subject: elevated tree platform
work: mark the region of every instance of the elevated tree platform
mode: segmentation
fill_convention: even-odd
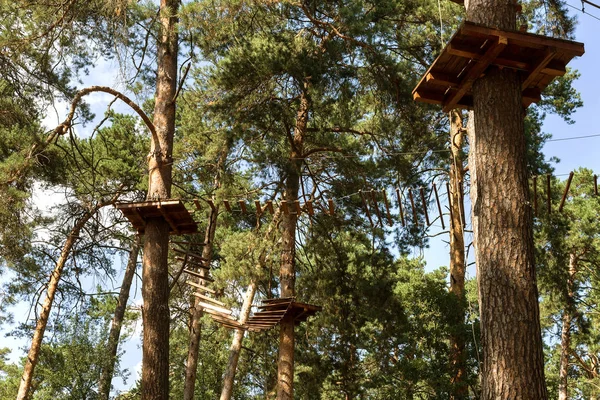
[[[520,71],[522,79],[523,102],[524,108],[540,100],[541,93],[555,77],[565,75],[566,66],[574,57],[583,55],[585,46],[581,43],[515,31],[505,31],[480,25],[470,22],[464,22],[427,71],[413,91],[413,98],[417,101],[444,106],[442,111],[447,112],[455,108],[472,108],[471,88],[474,82],[491,67],[507,68]]]
[[[133,203],[118,203],[115,207],[120,210],[138,232],[144,234],[146,223],[149,219],[161,218],[167,221],[170,227],[170,234],[190,234],[197,233],[198,229],[197,225],[183,203],[179,200],[167,200],[165,201],[148,201]]]
[[[255,331],[259,331],[271,329],[280,323],[284,318],[293,320],[297,324],[307,320],[311,316],[315,315],[319,311],[321,311],[322,307],[294,301],[294,298],[282,298],[278,299],[271,299],[263,300],[263,304],[258,307],[259,311],[250,317],[246,323],[248,330]]]

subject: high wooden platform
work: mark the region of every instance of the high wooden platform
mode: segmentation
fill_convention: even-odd
[[[247,329],[251,331],[259,331],[271,329],[280,323],[284,318],[288,318],[294,320],[295,324],[305,321],[322,309],[321,307],[304,303],[296,302],[294,298],[280,298],[278,299],[271,299],[263,300],[263,304],[258,307],[259,311],[250,316],[246,323]]]
[[[161,218],[165,220],[169,223],[171,234],[190,234],[197,233],[198,229],[197,225],[183,203],[179,200],[168,200],[164,201],[148,201],[133,203],[120,203],[115,205],[131,223],[138,233],[144,233],[147,221],[150,219]]]
[[[505,31],[487,27],[469,22],[464,22],[431,66],[413,91],[413,98],[417,101],[433,104],[442,105],[445,113],[455,108],[471,108],[473,103],[471,90],[473,83],[491,67],[508,68],[520,71],[522,79],[523,102],[524,108],[540,100],[542,92],[556,76],[565,75],[567,65],[574,57],[583,55],[585,46],[581,43],[515,31]]]

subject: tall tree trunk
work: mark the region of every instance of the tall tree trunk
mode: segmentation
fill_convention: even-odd
[[[28,399],[35,368],[39,359],[42,342],[53,302],[64,267],[80,231],[91,216],[91,214],[79,220],[72,229],[66,240],[57,263],[50,277],[48,284],[47,293],[38,319],[36,325],[30,349],[28,353],[17,396],[17,400],[23,400]]]
[[[221,393],[220,400],[227,400],[231,399],[234,381],[243,339],[245,331],[241,329],[236,329],[234,333],[234,337],[231,345],[228,363],[223,380],[223,388]],[[250,314],[252,304],[257,288],[257,284],[255,280],[252,280],[247,289],[245,298],[242,307],[239,320],[240,324],[245,324]]]
[[[450,337],[450,344],[451,348],[450,361],[452,376],[452,388],[451,399],[466,399],[468,394],[468,387],[465,381],[466,373],[465,341],[461,329],[464,325],[465,313],[465,254],[463,222],[465,217],[463,213],[463,195],[464,165],[463,149],[464,143],[464,130],[462,122],[462,112],[453,109],[450,113],[450,126],[451,162],[449,174],[450,188],[450,197],[449,201],[451,210],[450,233],[450,290],[458,299],[459,308],[455,314],[455,318],[453,322],[454,330]]]
[[[145,230],[143,254],[143,281],[142,286],[143,308],[143,346],[141,392],[141,400],[167,400],[169,395],[169,330],[170,316],[168,302],[169,293],[168,270],[169,225],[163,218],[148,219]],[[177,24],[178,0],[160,0],[160,29],[157,40],[157,75],[153,124],[156,130],[156,138],[151,141],[151,151],[148,158],[149,170],[148,200],[168,199],[171,195],[172,171],[172,154],[175,126],[175,97],[177,86],[177,67],[178,45]]]
[[[108,400],[109,398],[114,369],[117,358],[117,352],[122,325],[130,293],[131,286],[136,269],[140,246],[140,236],[136,236],[131,248],[125,272],[120,290],[118,301],[112,321],[107,344],[106,353],[108,357],[105,365],[102,370],[99,382],[99,398],[102,400]]]
[[[201,319],[203,315],[203,309],[198,303],[199,299],[195,298],[192,313],[192,317],[190,331],[190,338],[186,366],[184,388],[184,400],[193,400],[194,396],[197,371],[197,365],[199,353],[201,336]],[[202,256],[205,260],[204,262],[206,266],[210,265],[212,258],[213,242],[215,234],[218,215],[218,208],[216,205],[215,208],[211,208],[209,214],[209,221],[205,233],[204,248],[203,246]],[[203,276],[208,275],[206,269],[201,269],[197,272]],[[218,184],[219,181],[217,177],[214,181]]]
[[[81,230],[90,218],[96,214],[102,208],[115,202],[121,193],[117,192],[112,199],[98,203],[95,207],[78,220],[67,237],[60,256],[48,282],[47,292],[36,326],[20,383],[17,395],[17,400],[24,400],[29,398],[34,371],[37,364],[45,331],[50,313],[58,286],[65,264],[78,237]]]
[[[577,272],[577,259],[575,254],[570,254],[569,265],[569,270],[567,284],[567,297],[562,318],[561,341],[561,347],[559,373],[559,400],[568,400],[568,372],[571,336],[571,329],[574,307],[574,288],[575,276]]]
[[[476,141],[473,149],[478,179],[472,189],[476,194],[473,210],[477,220],[476,250],[483,356],[482,379],[482,399],[504,399],[539,400],[547,398],[544,376],[543,355],[533,249],[533,225],[528,186],[521,86],[521,78],[517,71],[490,67],[486,74],[474,83],[473,90]],[[470,0],[467,10],[467,20],[506,30],[515,30],[516,16],[513,0]]]
[[[304,139],[308,123],[310,104],[308,93],[308,83],[305,83],[300,99],[300,104],[296,118],[296,124],[291,144],[290,165],[285,185],[285,199],[289,205],[290,213],[282,215],[282,251],[280,269],[280,294],[282,298],[289,297],[295,297],[295,259],[296,231],[298,216],[293,210],[293,204],[298,198],[301,175]],[[279,344],[277,400],[289,400],[293,398],[294,352],[294,320],[285,317],[280,324],[280,339]]]

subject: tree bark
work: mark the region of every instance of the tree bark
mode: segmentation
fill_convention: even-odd
[[[170,316],[168,302],[169,293],[168,274],[168,264],[169,225],[163,218],[147,220],[145,231],[143,254],[143,281],[142,286],[143,308],[143,334],[141,394],[141,400],[167,400],[169,395],[169,330]],[[150,153],[148,157],[149,171],[149,179],[148,200],[170,199],[172,178],[172,152],[175,127],[175,97],[177,86],[177,60],[178,50],[177,21],[178,0],[160,0],[160,29],[157,41],[157,78],[153,124],[156,131],[156,138],[152,140]]]
[[[462,122],[462,112],[453,109],[450,113],[450,126],[451,162],[449,174],[450,188],[450,197],[449,201],[451,210],[450,233],[450,290],[458,299],[459,308],[456,312],[453,324],[454,330],[450,337],[450,363],[452,374],[451,382],[452,388],[451,399],[466,399],[468,395],[468,387],[465,381],[466,373],[465,341],[462,332],[465,316],[465,258],[463,200],[464,160],[463,154],[464,138],[464,130]]]
[[[470,191],[477,193],[472,209],[478,221],[476,240],[476,260],[478,267],[478,278],[483,356],[482,379],[482,399],[507,399],[536,400],[547,399],[544,375],[543,355],[533,249],[533,224],[527,175],[521,85],[521,79],[517,71],[492,67],[473,86],[476,142],[472,149],[477,173],[477,181]],[[514,30],[516,23],[514,2],[505,0],[470,0],[467,10],[467,20],[506,30]]]
[[[296,118],[296,125],[291,142],[290,165],[285,185],[285,199],[291,206],[298,198],[303,161],[302,159],[304,139],[308,123],[310,106],[310,99],[308,95],[308,83],[305,84],[300,97],[300,104]],[[295,257],[296,231],[298,215],[292,211],[293,207],[289,206],[290,212],[282,215],[282,251],[280,269],[280,294],[281,298],[290,297],[295,297]],[[280,324],[280,330],[278,364],[278,377],[277,400],[289,400],[293,398],[294,352],[294,320],[285,317]]]
[[[575,277],[577,270],[577,259],[574,254],[570,254],[569,265],[569,272],[567,282],[567,298],[562,318],[561,341],[561,347],[559,371],[559,400],[568,400],[568,372],[571,337],[571,326],[573,317],[574,305],[574,287]]]
[[[99,382],[99,398],[102,400],[108,400],[110,393],[115,364],[117,359],[117,352],[122,325],[130,293],[131,286],[136,269],[140,246],[140,236],[136,236],[131,249],[121,287],[117,304],[112,322],[107,345],[106,352],[108,356],[106,363],[102,370]]]
[[[236,329],[230,350],[229,358],[227,368],[224,375],[223,382],[223,388],[221,393],[220,400],[228,400],[232,397],[234,380],[238,363],[243,339],[245,331],[241,329]],[[257,288],[257,283],[253,279],[247,289],[245,298],[242,307],[239,320],[240,324],[245,324],[250,314],[252,304]]]
[[[60,256],[48,282],[47,292],[36,326],[20,383],[17,395],[17,400],[24,400],[29,398],[34,371],[39,358],[42,342],[54,299],[63,270],[72,248],[79,235],[80,232],[90,218],[98,212],[101,208],[114,203],[118,199],[119,193],[117,193],[111,200],[98,203],[95,207],[78,220],[67,237]]]

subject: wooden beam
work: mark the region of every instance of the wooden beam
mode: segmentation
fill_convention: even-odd
[[[445,103],[443,109],[444,112],[448,112],[455,108],[464,95],[470,90],[473,84],[488,67],[495,58],[504,50],[508,43],[508,39],[503,36],[499,36],[496,43],[492,44],[490,48],[485,53],[468,71],[462,80],[460,85],[456,92],[450,95],[449,99]]]
[[[203,275],[199,273],[188,269],[184,269],[184,273],[185,272],[189,274],[207,282],[214,282],[214,280],[213,279]]]
[[[192,281],[186,281],[186,285],[187,284],[208,293],[215,294],[216,294],[216,291],[205,286]]]
[[[228,212],[231,212],[232,210],[230,203],[228,200],[223,200],[223,203],[225,207]]]
[[[301,209],[299,200],[295,200],[294,202],[294,206],[296,214],[299,215],[301,214]]]
[[[422,203],[425,217],[427,226],[430,226],[430,221],[428,213],[428,209],[426,199],[424,192],[424,188],[420,186],[419,190],[420,196]]]
[[[223,314],[230,315],[234,312],[230,309],[222,307],[208,303],[202,301],[198,301],[197,304],[201,306],[203,309],[208,310],[216,311]]]
[[[266,203],[266,207],[273,216],[274,212],[273,204],[272,200],[268,200]]]
[[[228,307],[227,306],[226,304],[219,301],[210,297],[203,295],[199,293],[193,293],[194,296],[210,303],[212,303],[218,306],[224,307]]]
[[[535,34],[512,31],[505,31],[469,22],[464,22],[460,29],[460,33],[468,36],[499,37],[503,37],[521,47],[537,49],[554,46],[563,51],[568,52],[576,56],[580,56],[584,54],[584,47],[583,43],[561,39],[552,38],[545,36]]]
[[[184,257],[176,257],[176,260],[180,261],[184,261],[186,264],[190,264],[193,265],[194,268],[200,268],[208,271],[211,269],[208,267],[204,266],[204,265],[193,262],[188,259]]]
[[[157,207],[163,217],[167,222],[171,228],[175,233],[179,234],[179,230],[177,226],[172,219],[161,205],[159,204]]]
[[[289,215],[289,209],[288,204],[286,200],[281,200],[280,205],[280,207],[282,211],[285,215]]]
[[[433,188],[437,204],[439,214],[442,227],[442,229],[446,230],[445,229],[445,226],[442,209],[440,200],[438,194],[437,188],[435,183],[433,183]]]
[[[244,200],[239,200],[238,203],[240,206],[242,213],[247,213],[247,210],[246,205]]]
[[[393,226],[393,222],[390,211],[389,204],[387,197],[387,194],[385,189],[382,190],[382,194],[384,201],[385,208],[386,210],[386,215],[388,220],[388,224],[391,228]]]
[[[553,59],[548,63],[546,67],[541,70],[541,73],[548,75],[555,76],[562,76],[566,74],[566,65],[558,60]]]
[[[374,224],[371,215],[370,211],[367,204],[363,193],[362,190],[359,190],[359,194],[360,194],[363,205],[364,208],[367,216],[372,228],[374,227]]]
[[[334,204],[333,199],[328,199],[328,205],[329,213],[331,216],[335,215],[335,208]]]
[[[255,200],[254,203],[255,203],[256,213],[259,215],[263,214],[262,213],[261,205],[259,200]]]
[[[455,44],[449,43],[446,49],[447,49],[448,54],[456,56],[476,60],[480,60],[485,56],[474,51],[470,48],[463,47]],[[501,58],[496,58],[491,61],[491,65],[526,71],[528,71],[531,67],[528,63],[521,61],[513,59]]]
[[[545,53],[543,58],[539,61],[537,65],[535,65],[524,80],[522,84],[522,90],[528,89],[528,88],[539,75],[544,68],[549,64],[556,54],[557,50],[555,47],[550,47]]]
[[[417,211],[415,207],[414,199],[412,194],[412,190],[410,187],[408,190],[409,199],[411,204],[413,215],[414,223],[418,226],[419,224]]]
[[[574,172],[570,172],[569,177],[566,184],[564,193],[563,194],[559,208],[559,212],[562,212],[570,187],[574,174]]]
[[[315,215],[314,214],[314,210],[312,202],[312,200],[308,200],[305,205],[308,211],[308,214],[311,216]]]
[[[191,257],[198,259],[202,261],[209,261],[200,255],[196,253],[190,251],[186,251],[175,248],[171,248],[174,252],[190,256]]]
[[[426,74],[425,81],[429,83],[442,86],[449,87],[457,88],[461,82],[459,80],[446,74],[439,72],[435,71],[431,71]]]
[[[406,225],[404,215],[402,201],[401,196],[399,188],[396,188],[396,192],[397,196],[399,211],[401,219],[402,226],[404,227]]]

